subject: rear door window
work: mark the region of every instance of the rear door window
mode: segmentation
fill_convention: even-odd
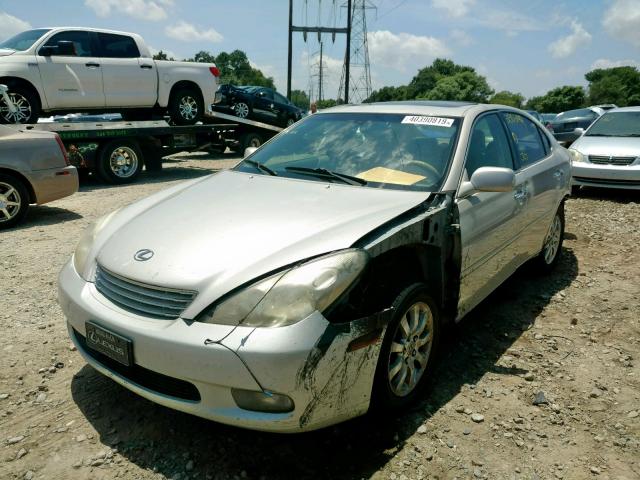
[[[100,57],[109,58],[136,58],[140,57],[140,52],[133,38],[125,35],[102,33],[97,33],[101,50]]]
[[[541,133],[535,124],[525,117],[516,113],[506,112],[502,114],[510,134],[516,150],[518,162],[520,167],[525,167],[547,156],[547,151],[541,137]]]

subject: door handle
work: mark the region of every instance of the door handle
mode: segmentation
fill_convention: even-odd
[[[100,67],[100,64],[93,62],[85,63],[86,67],[92,68],[96,68]]]
[[[153,65],[144,64],[140,65],[140,68],[145,69],[150,69],[154,68],[151,66]]]
[[[559,180],[564,176],[564,171],[560,170],[556,170],[553,175],[554,175],[555,178]]]
[[[523,188],[523,189],[516,190],[514,194],[514,198],[520,205],[524,204],[528,195],[526,189]]]

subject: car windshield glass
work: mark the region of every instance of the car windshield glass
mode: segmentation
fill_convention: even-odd
[[[334,174],[365,180],[351,183],[376,188],[433,191],[439,190],[444,180],[455,146],[461,120],[456,118],[395,114],[347,113],[325,113],[311,116],[266,144],[250,157],[251,162],[242,162],[234,169],[239,171],[265,174],[264,170],[256,167],[256,163],[267,167],[281,177],[291,177],[338,183],[341,179]]]
[[[254,86],[239,86],[235,88],[237,88],[240,89],[249,93],[253,93],[257,90],[261,88],[262,87]]]
[[[32,30],[29,30],[16,35],[0,43],[0,49],[10,49],[18,51],[23,51],[27,50],[40,38],[50,30],[48,29],[36,29]]]
[[[609,112],[600,117],[587,132],[585,136],[640,136],[640,111],[634,111],[632,112]]]
[[[554,119],[557,121],[561,121],[574,118],[581,117],[589,117],[593,118],[597,116],[597,114],[591,110],[587,109],[579,109],[575,110],[571,110],[560,114]]]

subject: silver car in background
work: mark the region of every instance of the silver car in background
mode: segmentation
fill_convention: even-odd
[[[44,204],[74,194],[78,189],[78,175],[75,167],[70,165],[65,148],[59,136],[52,132],[29,131],[20,126],[20,128],[0,125],[0,229],[11,228],[23,220],[30,204]]]
[[[630,189],[640,189],[640,107],[627,107],[609,110],[591,125],[578,140],[574,142],[569,150],[573,160],[573,173],[572,183],[575,189],[581,186],[591,186]]]
[[[401,102],[337,107],[305,118],[256,150],[232,170],[177,185],[103,217],[87,230],[59,278],[59,301],[66,316],[70,337],[88,363],[123,386],[159,404],[228,424],[267,431],[296,432],[324,427],[363,414],[373,407],[401,411],[421,394],[430,376],[444,323],[458,321],[527,261],[533,259],[542,270],[551,270],[559,260],[564,228],[564,203],[571,178],[569,153],[526,113],[509,107],[449,102]]]

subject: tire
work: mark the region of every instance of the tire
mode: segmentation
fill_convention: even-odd
[[[252,114],[252,110],[250,106],[247,102],[243,101],[238,101],[233,103],[232,108],[235,116],[244,119],[248,119]]]
[[[193,125],[202,119],[204,111],[204,103],[200,91],[194,88],[185,87],[179,89],[172,93],[170,97],[168,109],[171,120],[178,125]]]
[[[262,137],[258,134],[254,133],[246,133],[241,136],[239,143],[239,153],[243,155],[246,148],[251,147],[259,147],[262,145],[263,141]]]
[[[15,106],[19,108],[19,112],[11,113],[3,98],[0,96],[0,123],[5,124],[30,124],[37,123],[40,113],[40,102],[37,94],[30,89],[18,86],[9,88],[8,94]]]
[[[12,228],[23,220],[27,212],[30,201],[29,193],[23,182],[19,179],[11,175],[0,173],[0,230],[5,229]]]
[[[290,127],[292,125],[296,122],[296,119],[292,117],[289,117],[286,121],[286,127]]]
[[[103,145],[99,150],[97,162],[97,173],[105,182],[113,184],[122,184],[131,183],[135,181],[141,172],[143,164],[143,156],[140,148],[136,142],[125,140],[113,140]]]
[[[376,410],[391,411],[399,411],[408,406],[421,396],[429,382],[440,338],[440,317],[439,310],[431,297],[425,284],[418,283],[405,288],[396,298],[393,303],[394,314],[387,327],[378,360],[374,382],[372,405]],[[405,378],[404,382],[400,381],[404,371],[411,372],[411,365],[420,367],[419,376],[413,383]],[[422,311],[414,326],[412,311],[416,306]],[[430,314],[431,322],[427,319],[422,330],[419,330],[423,314]],[[403,352],[396,349],[402,344],[401,339],[406,339]],[[432,342],[421,345],[418,343],[422,337],[424,341],[430,338]],[[420,363],[420,352],[425,362]],[[404,330],[409,329],[409,334]],[[392,372],[399,368],[397,372]]]
[[[565,228],[564,203],[563,201],[559,207],[554,216],[550,226],[541,251],[539,255],[534,259],[534,263],[537,269],[542,273],[550,273],[556,266],[559,260],[561,253]]]

